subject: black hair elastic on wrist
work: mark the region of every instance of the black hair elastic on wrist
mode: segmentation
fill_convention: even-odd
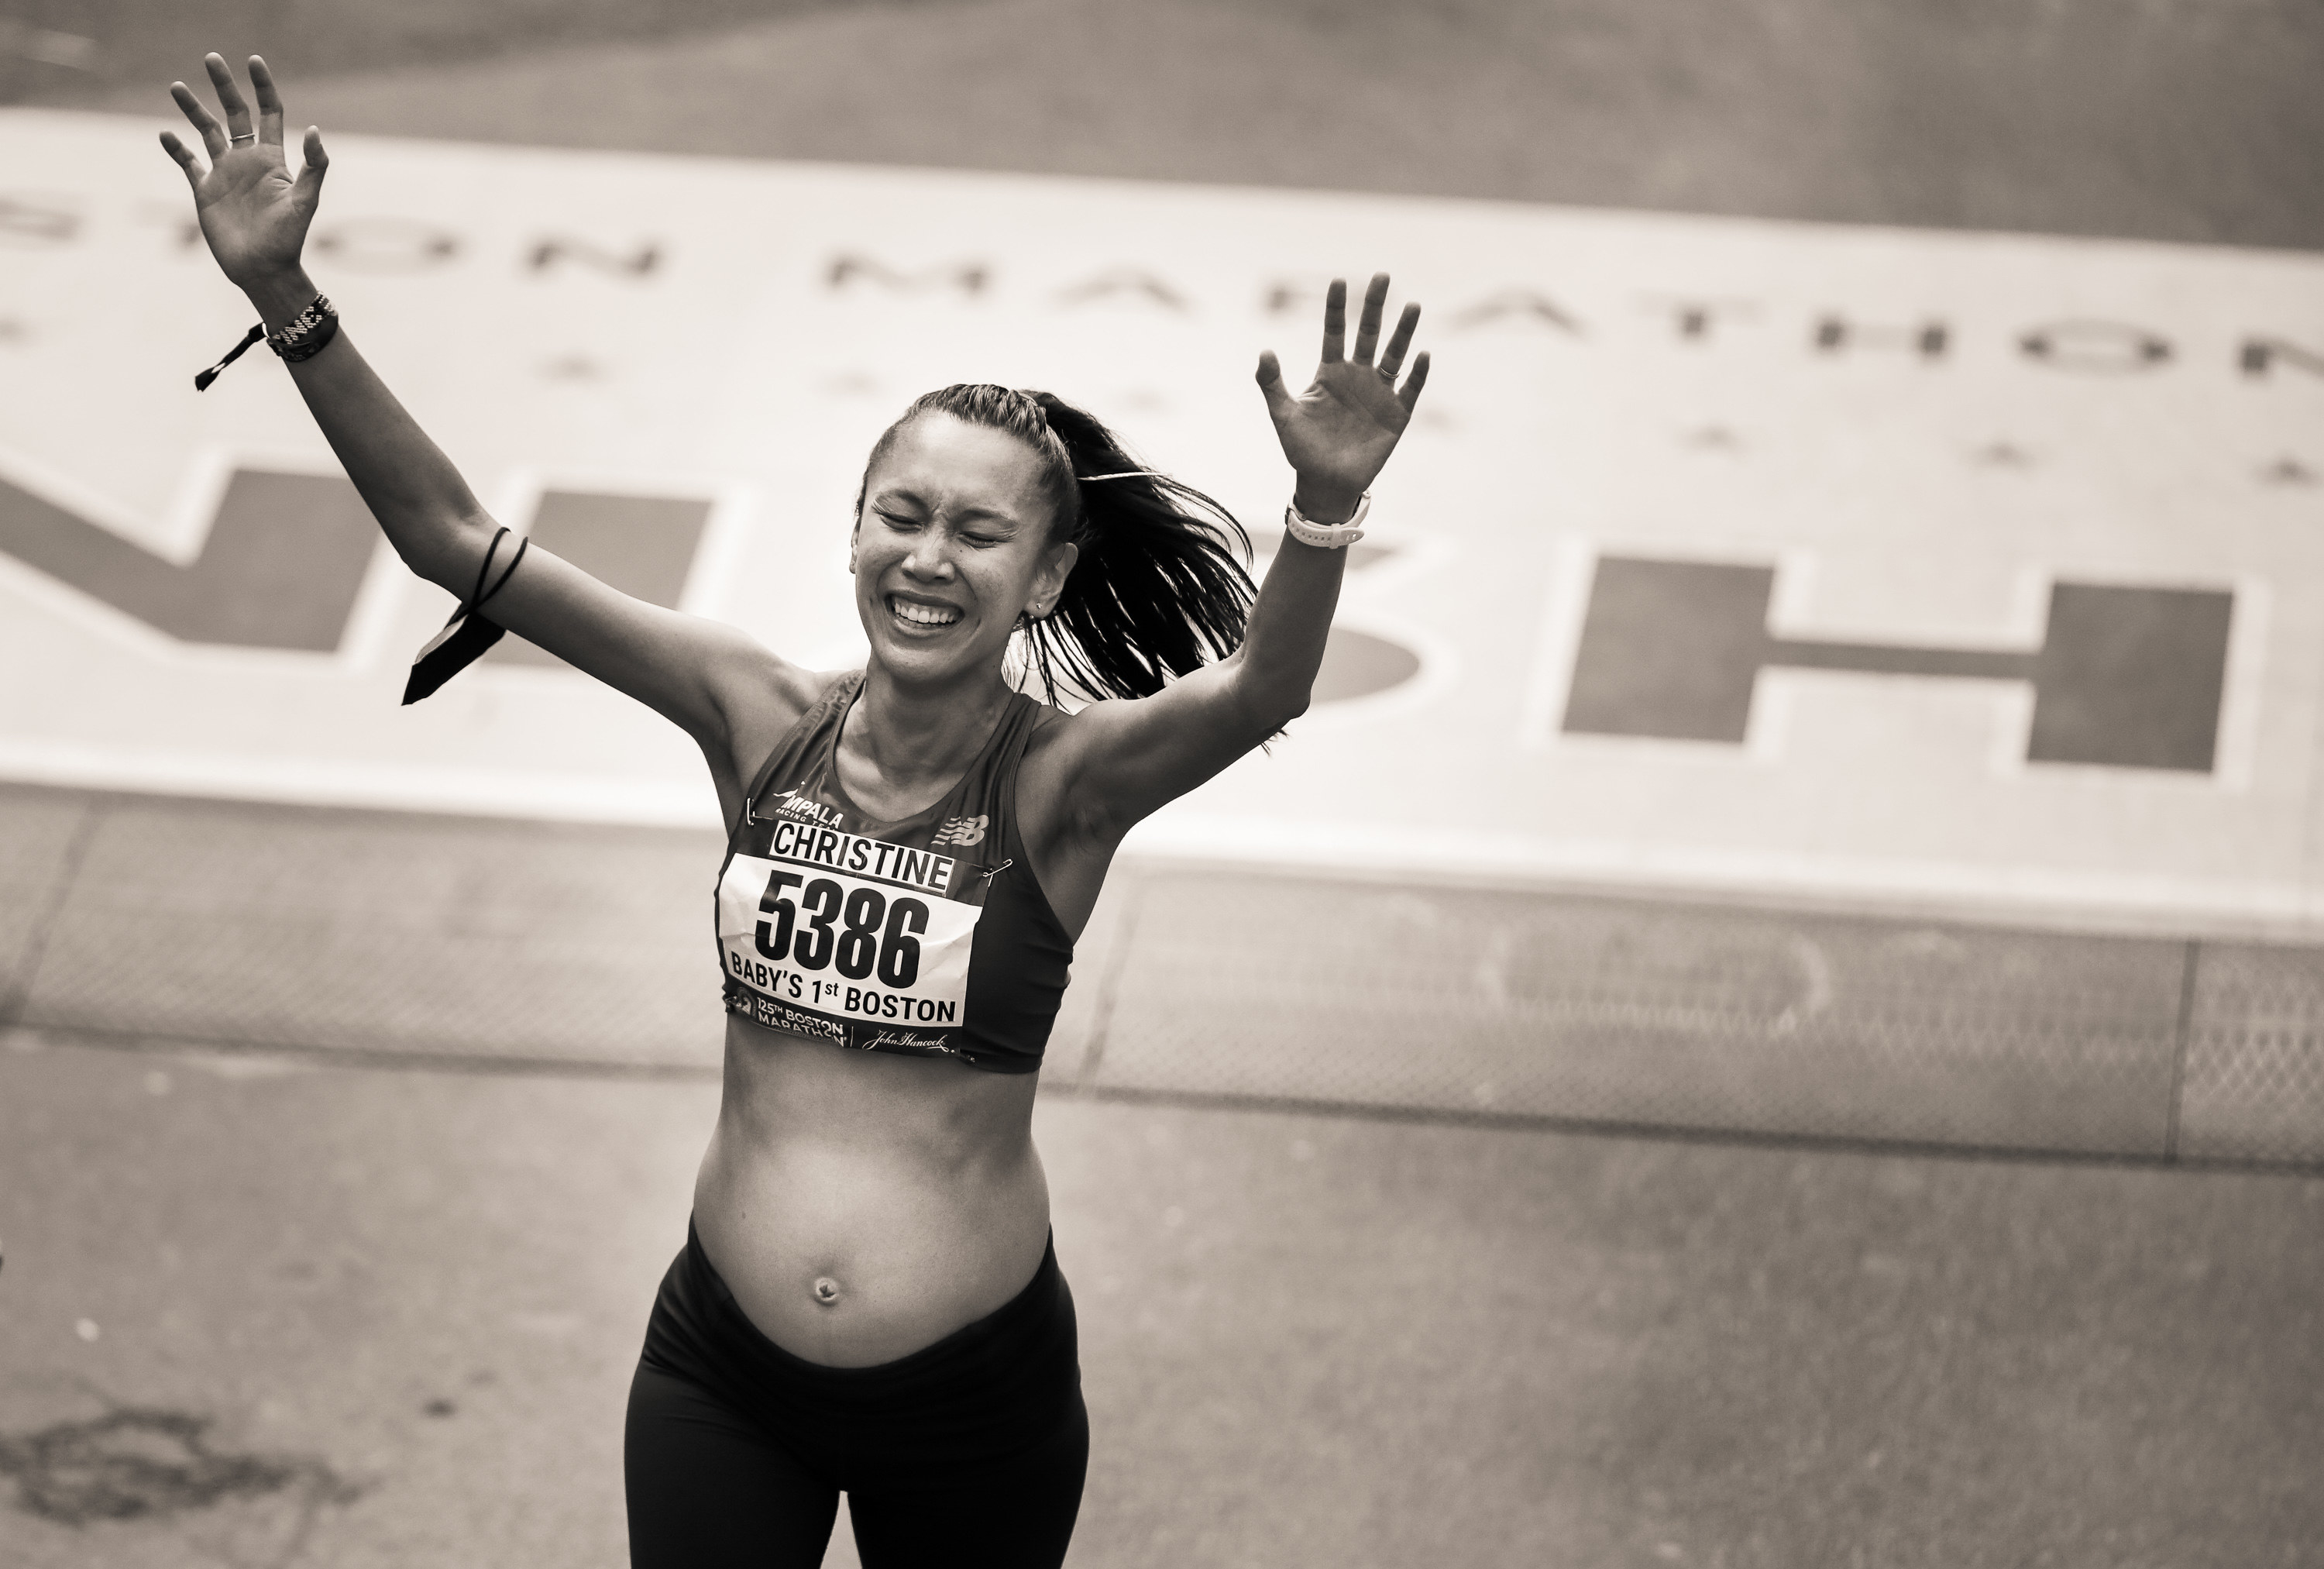
[[[484,586],[498,546],[510,530],[503,526],[494,535],[480,568],[476,589],[467,605],[456,610],[442,630],[422,648],[413,660],[401,702],[406,706],[427,697],[495,644],[504,634],[504,629],[479,614],[482,605],[506,585],[529,547],[529,539],[521,539],[506,568],[489,588]]]

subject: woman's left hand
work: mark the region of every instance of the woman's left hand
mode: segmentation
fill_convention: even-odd
[[[1273,351],[1262,353],[1257,376],[1285,453],[1298,476],[1296,497],[1301,513],[1320,523],[1337,523],[1351,515],[1397,445],[1411,417],[1429,369],[1429,355],[1420,352],[1400,387],[1396,383],[1422,311],[1416,303],[1406,303],[1383,352],[1374,365],[1389,280],[1384,272],[1372,277],[1364,297],[1352,356],[1344,352],[1346,283],[1335,279],[1327,291],[1322,360],[1311,386],[1296,395],[1289,392]]]

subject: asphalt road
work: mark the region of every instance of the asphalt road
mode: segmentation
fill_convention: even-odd
[[[1886,1569],[2020,1565],[2300,1566],[2323,1537],[2324,1178],[1810,1152],[1044,1097],[1036,1128],[1055,1188],[1059,1254],[1078,1298],[1096,1454],[1074,1562],[1096,1565],[1879,1565]],[[109,1569],[196,1564],[613,1565],[622,1561],[618,1444],[622,1394],[655,1281],[681,1241],[692,1168],[715,1107],[709,1082],[394,1072],[248,1055],[45,1045],[21,1033],[0,1045],[0,1466],[19,1496],[0,1516],[0,1560],[17,1569]]]
[[[18,59],[0,96],[168,114],[167,81],[198,75],[200,51],[265,51],[290,89],[293,116],[342,130],[553,144],[1409,192],[1729,214],[2316,248],[2324,231],[2324,11],[2304,0],[1274,0],[1256,5],[1200,0],[508,0],[382,5],[350,0],[7,0],[7,9],[96,43],[80,68]]]

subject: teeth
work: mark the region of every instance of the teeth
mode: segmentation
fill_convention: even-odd
[[[892,614],[910,623],[930,627],[949,625],[960,619],[957,610],[923,605],[891,597],[889,603]]]

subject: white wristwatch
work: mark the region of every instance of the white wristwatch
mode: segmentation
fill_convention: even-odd
[[[1371,499],[1368,490],[1360,497],[1353,513],[1346,522],[1335,525],[1319,524],[1306,518],[1298,511],[1296,500],[1286,507],[1285,526],[1294,538],[1305,544],[1325,549],[1343,549],[1363,538],[1362,524],[1368,513]]]

